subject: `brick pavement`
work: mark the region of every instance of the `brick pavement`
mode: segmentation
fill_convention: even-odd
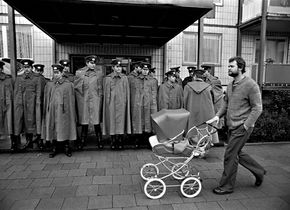
[[[144,183],[139,174],[140,167],[145,163],[157,162],[151,151],[146,149],[136,150],[113,151],[107,150],[74,152],[70,159],[61,153],[52,159],[48,159],[48,153],[32,153],[12,154],[4,153],[0,154],[0,210],[7,210],[35,210],[64,209],[73,210],[97,209],[132,210],[159,210],[222,209],[278,209],[290,209],[290,144],[273,144],[269,145],[256,145],[246,146],[245,150],[261,163],[268,172],[262,187],[253,187],[254,178],[246,169],[239,167],[236,187],[234,193],[229,195],[214,195],[211,190],[217,185],[222,172],[222,159],[224,148],[212,148],[206,159],[194,159],[190,164],[193,169],[201,173],[203,189],[196,198],[186,198],[181,195],[178,188],[170,188],[162,198],[157,200],[148,199],[143,192]]]

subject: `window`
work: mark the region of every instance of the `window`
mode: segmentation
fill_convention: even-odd
[[[221,34],[218,34],[204,33],[203,42],[203,52],[202,59],[204,63],[211,64],[220,65],[221,61]],[[197,33],[189,32],[184,32],[183,35],[183,64],[186,65],[194,65],[197,63],[198,43],[198,35]]]
[[[23,25],[16,25],[16,38],[17,54],[17,58],[32,58],[32,37],[31,26]],[[0,51],[1,57],[8,57],[10,48],[9,47],[9,37],[8,26],[4,25],[0,28],[1,31],[0,36]]]
[[[268,60],[272,60],[273,63],[285,63],[286,61],[287,43],[286,38],[270,38],[272,39],[267,39],[266,43],[265,56],[265,61]],[[255,61],[255,63],[258,63],[259,59],[260,51],[260,41],[258,38],[256,41]]]
[[[217,6],[223,6],[223,0],[213,0],[213,3]]]

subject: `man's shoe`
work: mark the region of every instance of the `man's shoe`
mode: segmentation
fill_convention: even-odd
[[[224,190],[219,187],[217,187],[213,189],[213,193],[220,195],[223,195],[233,193],[233,190]]]
[[[258,187],[262,185],[264,178],[264,174],[265,176],[267,172],[265,171],[267,170],[265,170],[262,177],[259,177],[255,175],[256,178],[255,185],[256,186]]]

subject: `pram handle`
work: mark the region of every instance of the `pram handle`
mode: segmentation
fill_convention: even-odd
[[[215,126],[211,124],[206,123],[206,121],[202,123],[192,127],[187,131],[186,138],[187,136],[190,132],[190,131],[203,125],[206,124],[215,129],[215,131],[210,134],[212,134],[216,132],[217,132],[218,128]]]
[[[180,136],[184,133],[185,130],[182,130],[180,133],[175,136],[171,138],[167,141],[162,143],[163,144],[174,143],[176,138]]]

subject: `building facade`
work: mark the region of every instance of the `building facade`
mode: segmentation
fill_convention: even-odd
[[[41,63],[45,65],[45,77],[52,77],[51,64],[61,59],[70,59],[72,62],[71,71],[73,72],[84,65],[83,61],[83,57],[90,54],[94,54],[101,57],[101,64],[105,72],[110,70],[109,64],[111,59],[116,57],[121,58],[125,69],[129,72],[129,66],[130,62],[141,59],[149,61],[156,70],[155,77],[162,83],[164,73],[169,70],[170,67],[181,66],[181,78],[188,77],[187,66],[197,66],[198,22],[194,23],[161,47],[123,44],[57,43],[25,18],[16,12],[15,17],[16,26],[17,54],[17,58],[31,58],[37,63]],[[262,0],[215,0],[214,10],[205,16],[203,23],[203,50],[202,59],[203,63],[215,65],[214,72],[221,80],[223,85],[226,85],[230,79],[227,72],[228,59],[237,54],[238,41],[238,33],[242,26],[241,39],[241,54],[245,59],[247,63],[247,75],[251,76],[255,76],[251,70],[257,66],[259,57],[259,44],[260,34],[259,30],[252,30],[243,25],[252,20],[261,16],[262,4]],[[267,35],[265,60],[271,58],[275,64],[290,64],[290,56],[289,30],[268,31]],[[8,57],[9,48],[8,43],[8,27],[7,4],[2,0],[0,2],[0,31],[1,29],[0,38],[1,44],[0,57]],[[276,17],[277,21],[280,19],[290,15],[290,5],[289,0],[269,0],[269,12]]]

